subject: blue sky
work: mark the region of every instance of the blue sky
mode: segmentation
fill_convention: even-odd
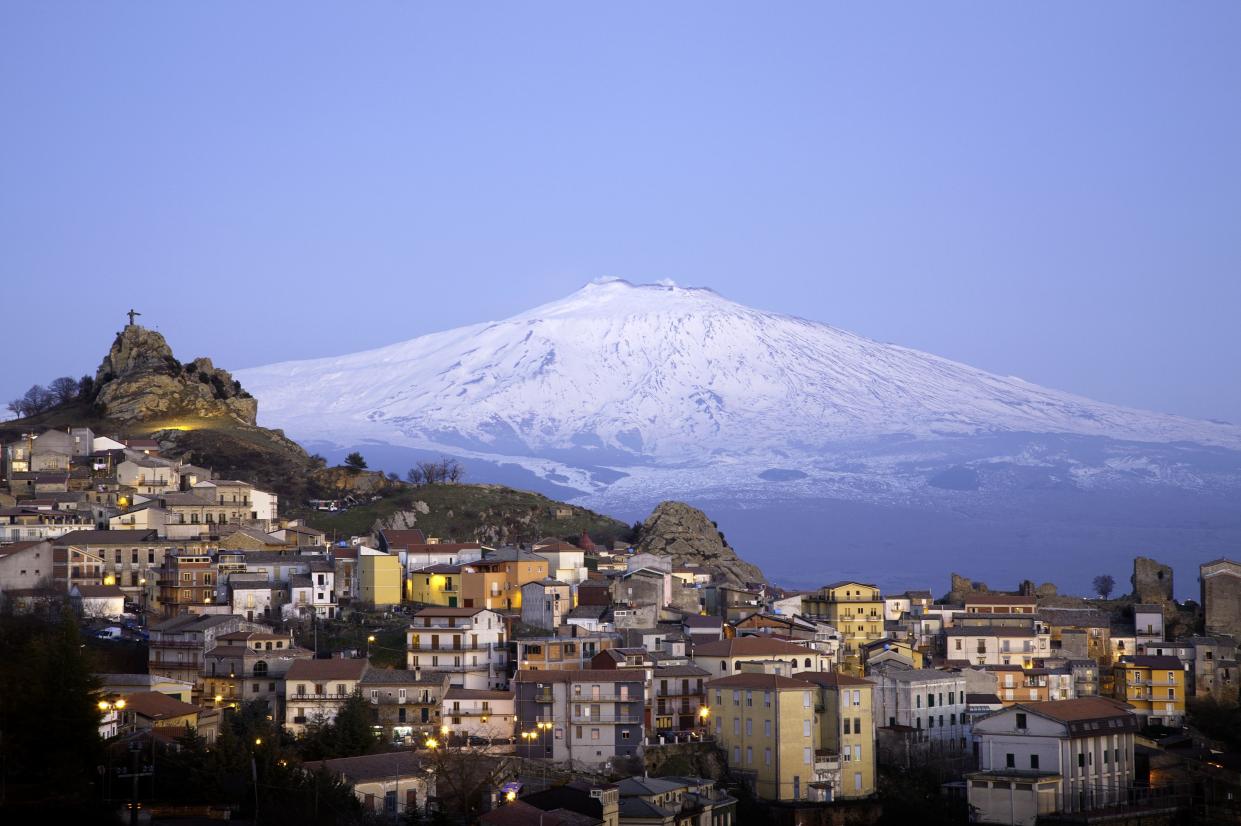
[[[1241,422],[1241,34],[1241,3],[632,4],[11,2],[0,5],[0,292],[7,336],[0,399],[17,396],[32,382],[93,371],[131,304],[167,336],[182,359],[205,354],[227,368],[353,351],[518,311],[561,296],[600,275],[708,286],[742,303],[803,316],[1105,401]]]

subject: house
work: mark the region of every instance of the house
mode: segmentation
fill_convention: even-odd
[[[462,565],[436,563],[409,572],[406,579],[406,597],[408,601],[419,604],[449,607],[460,607],[461,601]]]
[[[759,636],[729,638],[697,645],[693,649],[693,662],[714,676],[727,675],[739,671],[742,663],[763,660],[780,660],[788,664],[790,674],[800,671],[830,671],[832,666],[831,658],[809,647],[810,641],[800,644]]]
[[[505,625],[502,617],[494,611],[480,608],[425,607],[414,613],[407,635],[407,668],[412,671],[448,673],[453,686],[476,689],[507,689],[507,654]]]
[[[101,690],[104,695],[124,697],[134,693],[151,691],[165,694],[188,704],[193,697],[194,683],[175,680],[157,675],[147,674],[101,673],[96,675],[100,681]]]
[[[521,620],[525,624],[548,629],[554,629],[560,626],[564,617],[573,607],[571,589],[568,583],[549,578],[525,583],[521,587]]]
[[[595,670],[587,669],[578,671],[517,671],[514,683],[518,734],[517,753],[522,758],[537,758],[593,770],[605,767],[618,758],[640,757],[645,734],[643,720],[645,673],[637,669]]]
[[[554,785],[546,789],[527,794],[518,799],[509,800],[481,817],[479,822],[488,826],[619,826],[619,792],[615,783],[592,783],[582,780],[574,780],[562,785]]]
[[[1163,642],[1165,638],[1163,605],[1155,603],[1139,603],[1134,605],[1135,642],[1140,653],[1145,651],[1145,647],[1150,644]]]
[[[125,595],[117,585],[75,585],[70,593],[71,598],[81,615],[85,618],[119,620],[124,614]]]
[[[294,736],[303,733],[308,724],[331,722],[344,702],[357,690],[368,669],[367,659],[298,659],[285,674],[284,695],[285,710],[284,714],[285,726]]]
[[[276,619],[283,616],[282,607],[289,601],[289,594],[286,586],[278,583],[274,584],[266,578],[250,578],[250,575],[235,575],[229,578],[228,587],[230,609],[232,613],[245,616],[246,620],[265,619]]]
[[[555,541],[549,542],[543,541],[533,545],[532,550],[535,554],[548,560],[549,564],[549,577],[575,586],[588,578],[589,570],[585,563],[585,549],[567,542]]]
[[[991,624],[984,625],[958,624],[944,630],[948,659],[966,661],[978,665],[1005,665],[1014,664],[1025,667],[1031,666],[1035,658],[1046,657],[1051,653],[1050,634],[1036,624],[1028,625]]]
[[[159,601],[163,616],[169,617],[189,611],[195,606],[208,605],[215,603],[217,573],[215,564],[209,553],[183,551],[165,556],[163,568],[158,573]]]
[[[427,801],[435,795],[434,774],[430,772],[423,756],[412,751],[396,751],[384,753],[333,759],[304,764],[310,771],[323,770],[350,784],[365,810],[393,821],[415,812],[421,815],[428,814]]]
[[[0,545],[0,595],[12,589],[32,589],[37,587],[46,579],[51,581],[53,566],[53,548],[50,540],[33,540],[4,545]]]
[[[125,705],[121,715],[120,729],[129,731],[162,728],[177,730],[192,729],[209,743],[214,742],[219,727],[219,711],[203,709],[195,705],[183,702],[160,692],[136,692],[124,696]]]
[[[700,714],[706,706],[705,685],[714,675],[706,669],[688,663],[668,665],[654,665],[648,686],[648,701],[654,705],[647,716],[655,733],[698,731],[707,724]]]
[[[470,689],[451,687],[444,694],[441,707],[442,726],[448,729],[449,736],[456,738],[481,738],[489,740],[508,740],[514,736],[515,726],[515,696],[513,691]]]
[[[716,740],[726,754],[730,772],[748,785],[755,796],[767,800],[790,801],[814,799],[817,791],[811,788],[817,777],[839,770],[839,757],[820,748],[820,732],[816,724],[816,687],[801,679],[765,673],[739,673],[712,680],[706,686],[710,720]]]
[[[619,795],[618,812],[620,824],[658,824],[669,826],[678,826],[683,823],[722,824],[735,824],[737,800],[721,788],[717,788],[715,780],[693,777],[672,776],[652,777],[644,775],[621,779],[615,783]]]
[[[508,610],[521,608],[521,586],[528,582],[541,580],[549,577],[549,563],[547,559],[524,550],[515,548],[501,548],[487,553],[486,557],[463,566],[462,599],[463,607],[483,607],[495,610]]]
[[[333,566],[328,563],[311,562],[311,573],[294,575],[289,579],[289,603],[281,607],[284,616],[307,617],[312,615],[320,618],[329,619],[336,616],[337,608],[333,586],[334,572]]]
[[[1135,655],[1121,658],[1114,666],[1114,695],[1116,699],[1128,704],[1142,725],[1160,725],[1172,728],[1179,728],[1184,723],[1186,696],[1186,667],[1177,657],[1167,656]]]
[[[395,743],[413,743],[421,735],[440,731],[440,717],[442,700],[449,689],[449,674],[436,672],[425,674],[404,669],[383,669],[372,667],[366,671],[359,686],[364,698],[370,702],[376,714],[377,725],[381,728],[385,739]]]
[[[982,822],[1032,826],[1042,815],[1087,812],[1126,801],[1135,781],[1134,736],[1138,726],[1137,718],[1125,704],[1107,698],[1093,697],[1061,701],[1013,705],[974,722],[973,731],[978,747],[979,770],[967,775],[968,800]]]

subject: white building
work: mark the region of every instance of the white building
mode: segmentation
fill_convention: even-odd
[[[1158,604],[1136,604],[1134,609],[1135,643],[1139,651],[1146,651],[1146,647],[1150,645],[1164,642],[1165,638],[1164,618],[1162,606]]]
[[[960,623],[944,631],[947,648],[947,659],[965,661],[977,665],[1007,665],[1012,664],[1028,667],[1032,666],[1034,659],[1050,656],[1050,633],[1043,627],[1032,628],[1000,625],[974,626]]]
[[[294,662],[285,675],[284,694],[285,706],[285,726],[294,736],[303,733],[308,725],[331,722],[340,708],[358,686],[369,666],[366,659],[299,659]]]
[[[424,672],[449,673],[451,686],[472,689],[491,689],[502,690],[507,688],[507,655],[504,620],[499,614],[488,609],[432,606],[417,610],[407,634],[407,669]]]
[[[1032,826],[1040,815],[1089,811],[1126,800],[1134,781],[1134,736],[1138,720],[1126,704],[1104,697],[1089,697],[1070,700],[1012,705],[973,723],[980,770],[967,775],[969,804],[977,809],[979,822]]]
[[[875,683],[874,696],[874,716],[877,727],[905,726],[923,733],[927,739],[945,746],[959,749],[965,746],[966,679],[962,674],[925,668],[913,669],[892,666],[878,669],[867,675]]]

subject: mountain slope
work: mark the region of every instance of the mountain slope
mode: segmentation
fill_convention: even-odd
[[[1160,443],[1183,441],[1236,448],[1241,445],[1241,428],[1108,405],[985,372],[915,350],[876,342],[821,324],[743,307],[709,291],[611,282],[592,284],[569,297],[500,322],[469,326],[350,356],[277,364],[238,372],[248,388],[263,401],[264,418],[302,440],[340,442],[370,440],[419,447],[608,464],[683,464],[740,455],[819,450],[837,441],[897,434],[924,437],[1016,432],[1063,433]]]

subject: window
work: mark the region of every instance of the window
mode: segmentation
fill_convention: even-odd
[[[764,691],[764,704],[767,708],[771,706],[771,691]]]
[[[591,741],[598,741],[600,738],[600,728],[591,728]]]
[[[740,746],[733,746],[733,763],[739,765],[741,759]]]
[[[753,748],[747,745],[746,752],[745,761],[747,765],[753,764]]]
[[[861,755],[862,747],[859,745],[853,745],[853,760],[860,762],[862,758]]]
[[[1079,752],[1077,755],[1077,763],[1079,767],[1085,767],[1085,754]]]
[[[915,708],[922,708],[922,699],[920,694],[915,696]]]
[[[1012,753],[1007,753],[1005,757],[1005,764],[1007,768],[1015,768],[1015,755]]]
[[[842,733],[847,735],[852,733],[851,728],[851,723],[850,718],[842,718],[842,724],[843,728]]]
[[[813,752],[812,748],[806,747],[803,750],[803,763],[809,766],[812,762],[812,758]]]
[[[768,720],[764,720],[764,737],[771,737],[772,729],[771,720],[767,719]]]
[[[803,736],[808,737],[812,736],[812,731],[811,722],[808,720],[803,720]]]
[[[745,690],[745,705],[748,707],[752,707],[753,703],[753,694],[752,690]]]
[[[752,735],[752,718],[746,718],[745,723],[745,733],[747,737]]]
[[[769,766],[771,765],[771,761],[772,755],[770,748],[764,748],[764,765]]]
[[[734,736],[740,736],[740,718],[733,718],[733,732]]]
[[[1018,712],[1015,715],[1017,729],[1024,730],[1027,728],[1027,717],[1026,713]]]
[[[1039,755],[1035,754],[1030,754],[1030,767],[1033,771],[1039,769]]]

